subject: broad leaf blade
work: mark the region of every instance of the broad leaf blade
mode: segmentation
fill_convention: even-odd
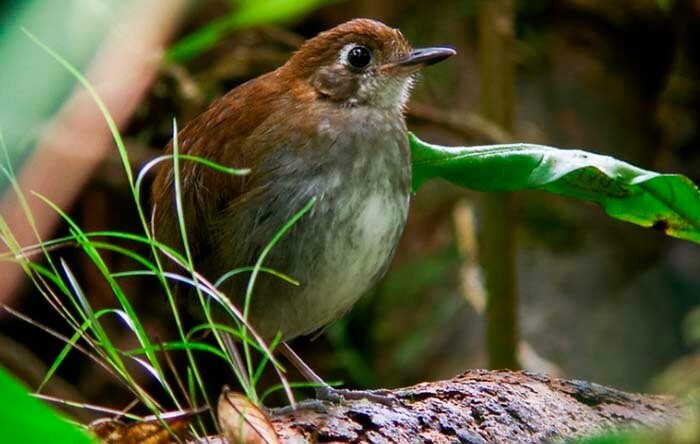
[[[461,186],[480,191],[512,191],[524,189],[539,189],[600,204],[611,217],[643,226],[658,228],[672,236],[700,243],[700,193],[696,185],[685,176],[674,174],[662,174],[642,169],[610,157],[577,150],[566,150],[532,144],[516,144],[464,147],[446,147],[425,143],[410,133],[413,167],[413,190],[430,178],[442,178]]]
[[[77,427],[60,418],[58,414],[53,411],[37,399],[32,397],[11,377],[0,367],[0,393],[2,393],[2,402],[0,402],[0,441],[5,442],[48,443],[52,442],[69,443],[92,443],[97,441]]]

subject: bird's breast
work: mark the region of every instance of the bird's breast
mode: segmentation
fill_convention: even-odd
[[[285,339],[310,333],[339,318],[383,275],[393,255],[406,221],[409,203],[411,170],[407,136],[402,116],[382,121],[380,116],[352,112],[345,114],[344,131],[337,131],[337,123],[323,118],[317,119],[314,134],[316,156],[312,159],[296,155],[293,150],[287,150],[281,158],[278,154],[274,193],[264,202],[275,202],[274,207],[259,214],[283,214],[286,221],[313,198],[317,199],[311,210],[295,224],[271,253],[265,265],[287,274],[300,282],[298,288],[287,285],[258,289],[275,293],[272,298],[258,299],[259,305],[253,301],[255,322],[261,330],[271,336],[279,329],[283,331]],[[271,233],[258,223],[255,232]],[[274,224],[264,223],[279,228],[280,220]]]
[[[320,247],[314,254],[319,258],[314,267],[309,269],[305,288],[299,296],[304,299],[310,323],[319,327],[340,317],[383,275],[393,255],[407,218],[410,192],[410,161],[404,133],[390,131],[373,133],[368,130],[359,136],[355,135],[340,136],[336,141],[336,149],[346,150],[345,163],[330,166],[316,179],[323,183],[319,187],[318,201],[308,220],[308,236],[314,237]]]

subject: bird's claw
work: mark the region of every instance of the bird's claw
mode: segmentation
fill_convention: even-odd
[[[369,401],[379,403],[387,406],[392,407],[399,401],[390,391],[382,389],[378,390],[359,390],[337,389],[324,385],[316,388],[316,399],[320,400],[337,403],[341,404],[348,400],[358,400],[365,399]]]

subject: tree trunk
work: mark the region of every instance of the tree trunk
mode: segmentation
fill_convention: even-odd
[[[517,249],[515,207],[511,193],[490,193],[483,196],[480,244],[481,259],[487,292],[486,319],[486,333],[489,367],[493,369],[520,369],[517,351],[519,340],[516,253]],[[479,2],[479,53],[481,86],[480,90],[483,116],[509,132],[513,133],[515,99],[514,92],[514,0],[490,0]]]

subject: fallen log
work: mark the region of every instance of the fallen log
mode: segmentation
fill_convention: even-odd
[[[609,429],[652,428],[667,425],[681,416],[681,404],[668,397],[627,393],[587,381],[558,379],[527,372],[503,372],[472,370],[450,380],[427,383],[390,391],[399,400],[393,407],[365,400],[348,401],[341,405],[331,405],[326,411],[302,410],[271,418],[272,424],[282,443],[324,442],[411,443],[527,443],[546,442],[596,434]]]

